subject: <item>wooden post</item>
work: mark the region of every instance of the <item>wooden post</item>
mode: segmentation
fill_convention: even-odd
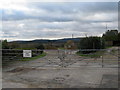
[[[104,67],[103,60],[103,55],[102,58],[102,69]]]

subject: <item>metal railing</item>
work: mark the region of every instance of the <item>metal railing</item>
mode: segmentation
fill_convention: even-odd
[[[47,51],[52,54],[53,51],[55,51],[55,55],[53,57],[52,55],[51,61],[49,57],[47,58],[46,59],[46,63],[51,64],[51,62],[53,62],[57,65],[63,67],[70,67],[70,65],[73,65],[74,67],[78,67],[75,65],[74,64],[78,62],[79,62],[79,67],[85,66],[96,67],[103,67],[101,68],[107,67],[116,68],[118,67],[119,59],[118,60],[119,56],[118,54],[119,50],[119,49],[114,50],[110,49],[112,50],[106,49],[87,49],[73,50],[68,50],[60,49],[56,50],[44,50],[45,52]],[[3,63],[2,61],[3,65],[4,63],[8,63],[12,61],[17,61],[21,59],[22,57],[23,59],[23,50],[11,49],[4,49],[0,50],[2,53],[2,59]],[[38,55],[42,53],[40,52],[43,50],[32,50],[32,55],[33,57]],[[57,60],[53,58],[56,57],[60,60],[58,62]],[[79,52],[78,54],[76,53]]]
[[[24,59],[23,54],[23,50],[15,49],[2,49],[0,50],[2,59],[2,64],[5,65],[11,62],[21,60],[23,57]],[[42,50],[32,50],[32,57],[39,55],[42,53]]]
[[[69,63],[65,66],[67,66],[71,65],[70,62],[76,63],[78,61],[82,61],[79,63],[84,63],[86,64],[80,66],[84,66],[90,66],[90,65],[94,67],[94,66],[99,67],[103,67],[101,68],[106,67],[117,68],[118,66],[119,58],[118,60],[119,54],[118,56],[119,49],[114,50],[102,49],[82,49],[78,50],[58,50],[58,57],[62,63],[61,67],[62,66],[65,67],[64,63],[65,65],[65,62]],[[74,52],[79,52],[79,54],[78,54],[80,57],[76,59],[75,58],[76,53],[71,53]],[[67,57],[69,54],[69,57],[72,56],[74,57],[69,58]]]

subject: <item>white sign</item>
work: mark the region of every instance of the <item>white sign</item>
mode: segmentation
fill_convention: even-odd
[[[32,57],[32,51],[30,50],[23,50],[23,57]]]

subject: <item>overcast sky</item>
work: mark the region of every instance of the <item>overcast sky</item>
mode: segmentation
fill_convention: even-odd
[[[11,3],[7,4],[4,6],[0,6],[0,14],[2,14],[2,20],[0,20],[1,23],[2,21],[2,26],[0,26],[1,32],[0,30],[0,35],[1,35],[3,39],[8,39],[9,41],[18,40],[24,40],[43,39],[52,39],[67,38],[71,37],[72,33],[74,36],[75,37],[82,37],[86,35],[91,36],[101,36],[106,30],[106,23],[108,27],[108,29],[117,29],[118,27],[118,3],[116,2],[69,2],[64,3],[62,2],[35,2],[25,2],[23,3]]]

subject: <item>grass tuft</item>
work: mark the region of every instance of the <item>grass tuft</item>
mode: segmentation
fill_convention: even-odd
[[[96,52],[87,54],[83,54],[79,52],[76,53],[77,55],[85,57],[96,58],[101,58],[99,57],[103,55],[105,51],[98,51]]]

